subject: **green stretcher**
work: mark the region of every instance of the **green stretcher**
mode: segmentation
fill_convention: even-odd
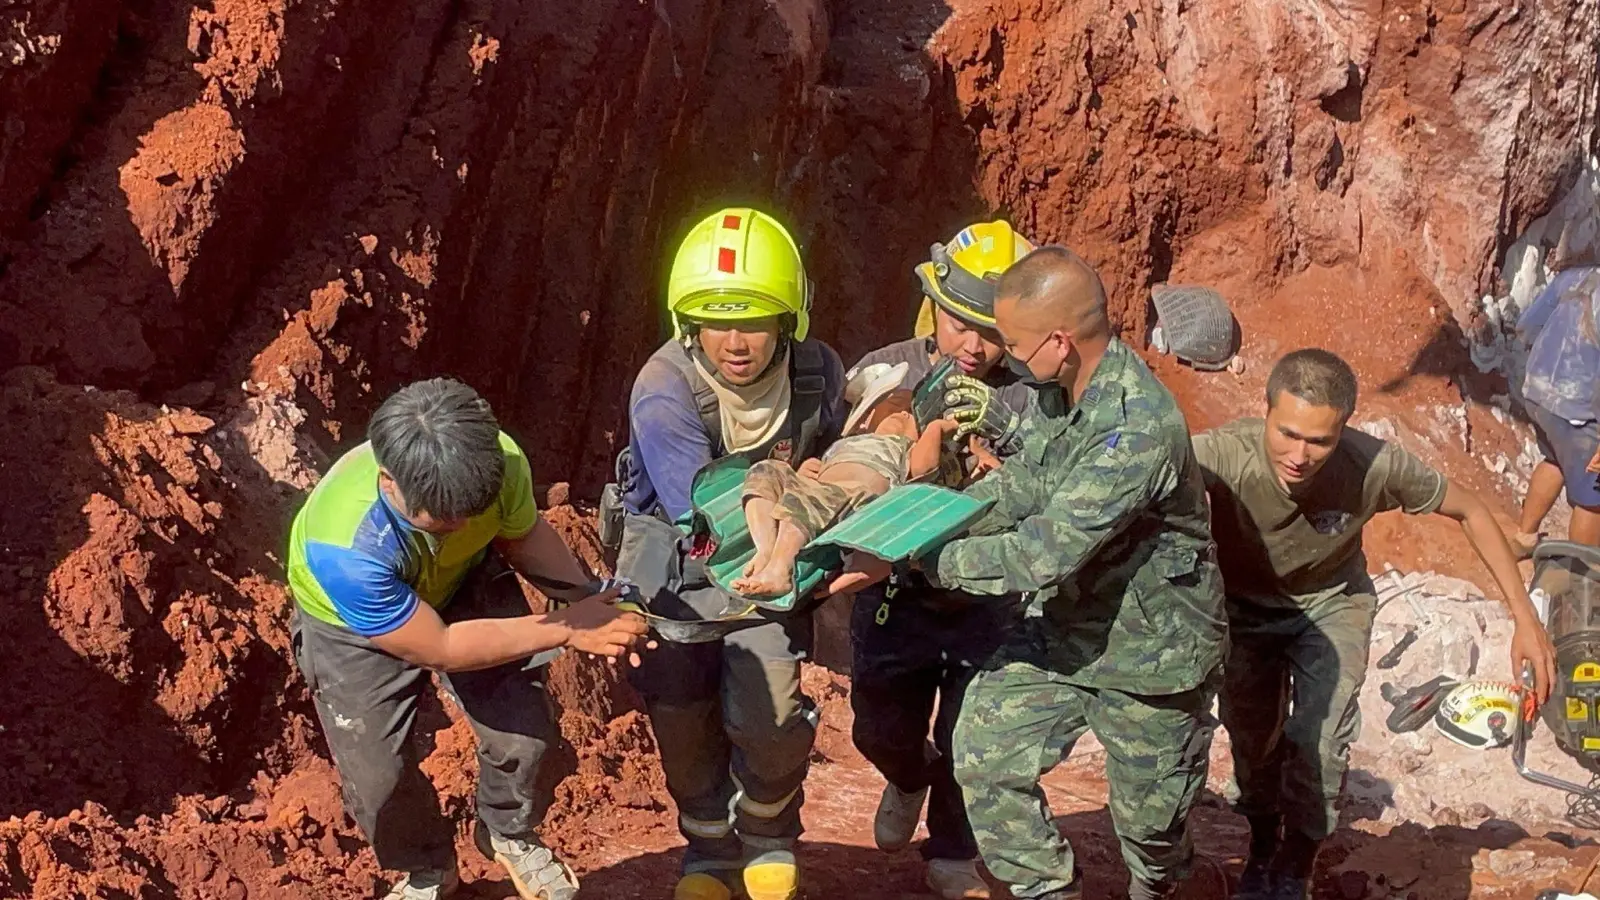
[[[729,596],[730,602],[723,616],[695,621],[669,620],[646,613],[656,631],[667,640],[690,643],[716,639],[740,626],[762,620],[759,610],[783,613],[794,611],[830,573],[841,569],[846,551],[860,550],[894,563],[920,557],[965,531],[986,512],[993,501],[976,499],[953,489],[927,484],[901,485],[878,497],[840,523],[814,538],[797,556],[793,590],[781,597],[743,597],[730,588],[755,552],[742,507],[743,480],[751,462],[741,457],[726,457],[710,464],[695,476],[691,496],[693,511],[688,526],[694,547],[710,553],[703,563],[712,582]]]

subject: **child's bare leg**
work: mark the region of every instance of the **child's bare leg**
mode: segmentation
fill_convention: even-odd
[[[797,480],[792,468],[786,463],[774,460],[761,460],[752,465],[745,477],[742,504],[748,530],[755,548],[755,553],[751,561],[743,570],[742,575],[748,576],[760,571],[765,565],[777,536],[776,508],[788,487]]]
[[[777,535],[765,565],[754,573],[734,583],[733,588],[745,596],[781,596],[793,590],[793,572],[797,555],[810,540],[809,535],[788,519],[778,523]]]
[[[774,515],[776,504],[771,500],[760,497],[750,497],[743,503],[748,529],[755,547],[755,554],[742,573],[746,578],[763,570],[767,564],[778,536],[778,523]]]

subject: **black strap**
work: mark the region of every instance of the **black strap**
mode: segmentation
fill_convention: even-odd
[[[827,389],[828,353],[820,342],[807,341],[790,343],[791,403],[788,432],[794,460],[802,458],[813,450],[819,435]],[[721,418],[715,394],[695,368],[690,350],[677,341],[667,341],[653,355],[677,367],[689,382],[702,426],[715,447],[722,447]],[[619,485],[629,487],[634,464],[627,446],[618,453],[615,463],[615,474]],[[640,512],[673,524],[658,502],[654,508]]]
[[[795,460],[802,458],[811,450],[820,429],[820,422],[826,391],[827,355],[820,344],[808,341],[790,343],[790,361],[791,393],[788,435]],[[689,378],[702,424],[715,446],[723,446],[720,409],[714,392],[693,366],[689,350],[683,354],[689,365],[684,371]]]
[[[580,585],[549,577],[523,572],[522,575],[531,582],[549,595],[551,600],[564,603],[569,603],[574,601],[561,601],[550,592],[569,593],[583,590],[585,598],[593,593],[594,583]]]
[[[792,363],[791,384],[790,436],[795,461],[801,459],[810,453],[818,435],[827,386],[826,382],[827,360],[820,344],[809,342],[796,344]]]

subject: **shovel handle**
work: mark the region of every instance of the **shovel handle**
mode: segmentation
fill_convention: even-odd
[[[1417,639],[1417,632],[1413,629],[1408,629],[1392,648],[1381,657],[1376,664],[1378,669],[1383,670],[1393,668],[1400,660],[1402,655]]]

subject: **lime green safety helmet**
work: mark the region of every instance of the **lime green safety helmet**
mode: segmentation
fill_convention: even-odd
[[[791,319],[792,338],[803,341],[808,333],[811,292],[797,245],[786,229],[773,217],[751,208],[728,208],[703,219],[689,233],[677,251],[669,277],[667,298],[675,339],[681,339],[698,322],[725,322],[780,317]]]

